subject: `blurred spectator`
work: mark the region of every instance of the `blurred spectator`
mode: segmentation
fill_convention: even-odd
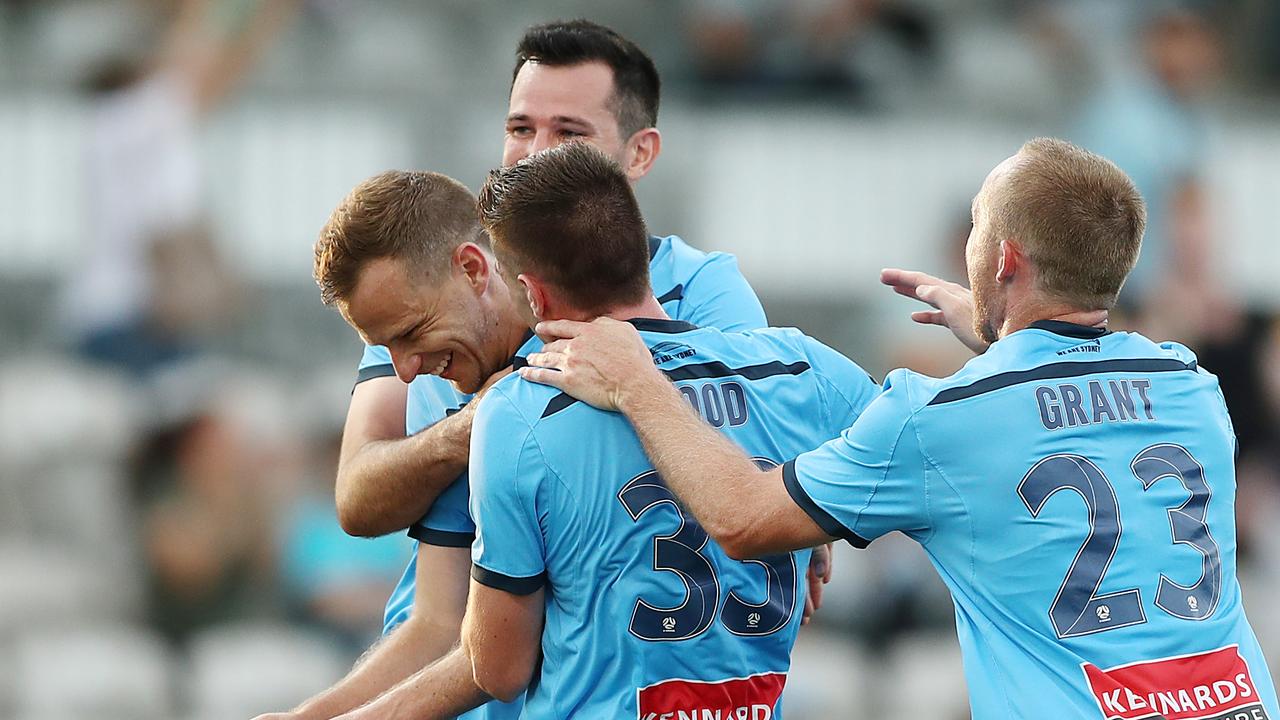
[[[83,83],[91,103],[86,160],[89,235],[77,270],[68,275],[62,306],[78,350],[87,357],[142,372],[190,352],[192,332],[227,310],[236,293],[201,225],[204,199],[197,136],[200,121],[230,94],[290,15],[298,0],[262,0],[234,38],[219,39],[206,32],[211,4],[208,0],[184,0],[178,3],[157,3],[173,16],[160,48],[151,58],[124,56],[99,64]]]
[[[222,413],[204,409],[189,419],[155,435],[142,454],[144,461],[139,474],[147,492],[143,499],[143,544],[150,575],[149,590],[151,621],[172,640],[181,642],[198,630],[232,619],[256,616],[270,606],[273,568],[273,545],[268,531],[271,507],[262,482],[263,475],[243,429]]]
[[[808,0],[803,2],[700,0],[689,10],[688,31],[696,80],[706,88],[749,97],[775,97],[781,99],[843,99],[860,104],[878,104],[893,85],[907,83],[915,76],[931,69],[936,53],[935,31],[930,16],[907,3],[888,0]]]
[[[330,633],[354,655],[368,647],[381,632],[383,608],[398,579],[414,542],[399,533],[374,539],[352,538],[343,531],[337,520],[332,491],[341,435],[335,433],[321,452],[305,487],[285,511],[280,522],[280,570],[285,598],[295,618]]]
[[[1216,34],[1201,16],[1177,8],[1138,19],[1134,34],[1136,54],[1131,63],[1101,69],[1099,86],[1086,101],[1072,127],[1071,136],[1082,145],[1113,160],[1133,178],[1147,203],[1148,223],[1140,258],[1122,293],[1121,302],[1140,312],[1142,324],[1153,336],[1170,337],[1192,342],[1211,327],[1211,319],[1226,307],[1221,290],[1213,284],[1210,225],[1207,220],[1204,181],[1207,135],[1201,102],[1220,68],[1221,51]]]

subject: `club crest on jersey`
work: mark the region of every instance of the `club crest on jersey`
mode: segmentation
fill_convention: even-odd
[[[673,633],[676,629],[677,623],[674,617],[668,616],[662,619],[662,625],[665,633]]]
[[[1191,655],[1165,658],[1119,666],[1104,670],[1086,662],[1081,666],[1101,714],[1107,720],[1141,720],[1159,718],[1167,720],[1272,720],[1262,704],[1245,660],[1239,654],[1237,645],[1231,645],[1217,650]]]

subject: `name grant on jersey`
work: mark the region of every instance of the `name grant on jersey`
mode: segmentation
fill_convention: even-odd
[[[1104,381],[1090,379],[1084,387],[1076,383],[1064,383],[1053,386],[1044,385],[1036,387],[1034,391],[1042,424],[1046,429],[1053,430],[1107,422],[1118,422],[1155,419],[1151,401],[1147,391],[1151,388],[1151,381],[1146,379]]]

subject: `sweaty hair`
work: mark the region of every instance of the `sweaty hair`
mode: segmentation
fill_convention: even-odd
[[[606,63],[613,71],[613,91],[609,104],[617,121],[622,139],[626,139],[639,130],[656,126],[659,107],[660,79],[652,59],[636,45],[611,29],[584,19],[539,24],[528,29],[518,44],[512,79],[513,86],[521,68],[528,62],[560,67],[595,61]]]
[[[314,276],[326,305],[349,299],[362,268],[371,260],[387,257],[402,259],[416,272],[429,276],[442,266],[454,249],[466,241],[488,247],[488,240],[476,214],[474,197],[464,185],[444,175],[426,172],[388,171],[370,178],[357,185],[337,207],[321,231],[314,248]]]
[[[529,271],[558,288],[577,310],[600,316],[615,308],[642,302],[650,291],[648,268],[648,238],[643,219],[625,173],[615,162],[587,144],[574,142],[541,152],[508,167],[491,171],[479,195],[478,205],[484,227],[489,231],[498,260],[513,276]]]
[[[1038,272],[1042,291],[1084,309],[1112,308],[1123,283],[1136,262],[1146,223],[1145,203],[1131,179],[1111,161],[1062,140],[1041,137],[1026,143],[1019,151],[1020,158],[1002,180],[991,204],[993,227],[1000,237],[1011,237],[1021,242]]]

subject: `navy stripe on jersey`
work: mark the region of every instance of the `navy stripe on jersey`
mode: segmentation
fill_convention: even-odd
[[[812,500],[800,484],[795,474],[795,459],[783,464],[783,475],[784,485],[794,502],[809,515],[822,530],[833,537],[843,538],[856,548],[865,548],[871,543],[846,527]]]
[[[357,385],[368,380],[381,377],[395,376],[394,366],[389,363],[364,367],[359,370],[356,382]]]
[[[943,390],[927,404],[931,406],[965,399],[1029,381],[1066,378],[1092,374],[1117,372],[1138,373],[1182,371],[1193,371],[1197,368],[1195,362],[1187,363],[1176,359],[1156,358],[1134,358],[1079,362],[1058,362],[1026,370],[1001,373],[977,381],[969,385]]]
[[[543,587],[546,581],[546,572],[530,577],[511,577],[473,564],[471,574],[473,579],[482,584],[503,591],[518,595],[528,595]]]
[[[670,290],[657,298],[658,304],[663,304],[674,301],[683,299],[683,292],[684,288],[683,284],[679,284]]]
[[[654,236],[650,236],[648,240],[649,256],[650,263],[654,259],[661,246],[662,238]]]
[[[458,548],[469,548],[474,540],[474,533],[446,531],[428,528],[415,523],[408,531],[408,535],[419,542],[434,546]]]
[[[757,380],[780,375],[799,375],[809,370],[810,366],[807,362],[799,361],[788,364],[776,361],[738,368],[731,368],[718,360],[704,363],[690,364],[663,371],[672,381],[740,376],[748,380]]]
[[[718,360],[705,363],[693,364],[662,371],[672,382],[700,379],[731,377],[741,377],[750,381],[759,380],[780,375],[799,375],[812,369],[807,362],[800,361],[788,364],[777,361],[739,368],[732,368]],[[553,397],[548,403],[540,417],[544,419],[578,402],[574,397],[562,392]]]

